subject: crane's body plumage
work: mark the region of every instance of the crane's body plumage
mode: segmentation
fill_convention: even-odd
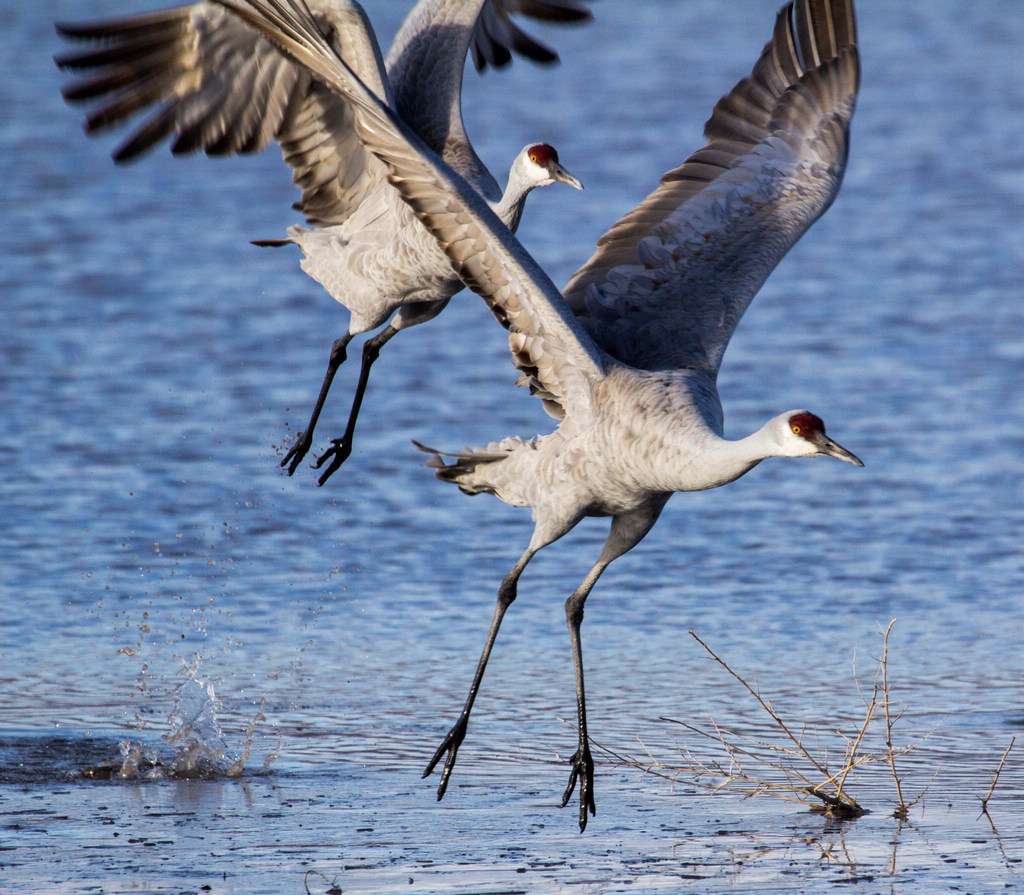
[[[462,285],[436,240],[416,221],[413,212],[387,184],[387,168],[358,140],[348,100],[320,83],[251,24],[216,3],[205,0],[188,6],[99,24],[57,26],[68,37],[103,42],[103,47],[58,57],[60,66],[91,73],[63,90],[71,101],[102,99],[103,104],[87,117],[88,130],[103,130],[152,105],[157,109],[114,155],[119,160],[133,158],[173,134],[172,151],[226,154],[257,152],[276,139],[302,193],[295,207],[305,215],[309,227],[292,226],[286,238],[259,241],[261,245],[297,244],[303,252],[302,269],[351,312],[349,331],[334,343],[327,373],[310,421],[282,462],[292,474],[308,451],[323,403],[352,336],[391,324],[368,343],[346,432],[317,462],[332,461],[320,478],[321,485],[350,454],[355,424],[370,368],[381,348],[397,332],[435,317]],[[461,89],[467,54],[471,48],[480,65],[505,63],[514,51],[545,61],[557,58],[510,22],[509,12],[573,21],[588,16],[578,5],[532,0],[420,0],[403,22],[385,59],[365,12],[356,0],[310,0],[308,11],[337,57],[490,205],[508,228],[517,228],[528,192],[559,180],[580,187],[558,163],[557,155],[538,164],[528,145],[515,157],[504,192],[473,150],[462,122]]]
[[[367,195],[342,224],[313,228],[292,226],[288,238],[303,250],[302,269],[351,311],[349,334],[353,335],[381,327],[397,312],[392,325],[397,331],[435,316],[463,286],[438,242],[420,225],[412,211],[397,192],[384,183]],[[507,227],[517,227],[527,196],[535,186],[552,183],[529,158],[530,145],[519,153],[513,163],[505,190],[492,201],[482,197]]]
[[[580,627],[587,595],[610,562],[636,545],[651,529],[672,493],[718,487],[736,479],[768,457],[830,456],[861,466],[860,460],[826,436],[822,420],[805,410],[788,411],[739,441],[726,439],[716,381],[721,359],[738,322],[762,283],[788,249],[828,207],[839,188],[848,152],[848,129],[858,90],[859,62],[852,0],[795,0],[780,11],[773,36],[751,73],[718,103],[705,129],[708,144],[663,178],[660,187],[605,234],[596,252],[561,293],[476,191],[366,89],[324,41],[299,0],[219,0],[251,20],[327,86],[353,101],[356,131],[369,150],[386,162],[389,180],[437,240],[464,283],[483,297],[506,330],[520,378],[559,422],[555,432],[532,440],[510,438],[455,455],[451,464],[437,451],[431,461],[439,477],[471,493],[488,493],[534,512],[534,536],[501,585],[488,637],[462,713],[427,766],[427,775],[444,759],[438,798],[444,795],[503,613],[516,598],[519,577],[537,551],[563,535],[587,515],[611,516],[610,534],[595,564],[565,603],[576,674],[579,739],[563,804],[580,784],[580,828],[594,811],[593,766],[587,733]]]
[[[714,403],[706,385],[706,376],[701,372],[675,371],[667,375],[642,374],[614,362],[595,388],[594,404],[600,411],[584,426],[575,418],[572,426],[561,425],[554,433],[529,440],[512,438],[456,455],[456,463],[438,469],[438,474],[468,493],[492,493],[509,504],[534,507],[537,524],[546,512],[577,519],[586,516],[606,516],[635,510],[643,504],[679,490],[700,490],[732,480],[710,481],[706,469],[709,452],[692,447],[707,447],[721,441],[720,414],[703,415],[703,407]],[[565,511],[553,508],[564,503]]]
[[[292,227],[288,230],[289,239],[300,247],[303,253],[301,268],[333,297],[341,296],[350,313],[349,334],[354,335],[378,328],[407,305],[422,304],[433,317],[462,286],[435,240],[422,238],[426,233],[394,191],[388,186],[371,196],[342,224],[318,228]],[[401,281],[396,281],[395,269],[402,269]],[[395,323],[397,329],[404,328],[399,321]]]

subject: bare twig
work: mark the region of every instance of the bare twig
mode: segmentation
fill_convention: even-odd
[[[904,800],[901,785],[901,781],[896,769],[895,760],[895,755],[892,744],[892,734],[893,720],[890,709],[891,703],[887,672],[888,647],[889,635],[896,620],[892,618],[882,635],[883,641],[883,650],[880,665],[882,680],[883,704],[886,723],[886,743],[888,760],[892,776],[895,784],[898,802],[892,816],[904,821],[908,817],[909,807]]]
[[[859,763],[858,754],[869,725],[876,713],[878,704],[877,700],[878,690],[877,677],[876,673],[871,699],[868,703],[864,719],[853,741],[848,741],[846,760],[838,778],[837,785],[838,793],[842,795],[848,775]]]
[[[790,781],[798,780],[803,784],[790,790],[806,793],[822,801],[827,812],[843,817],[859,817],[865,811],[844,789],[843,785],[850,769],[872,758],[858,758],[859,744],[875,709],[875,702],[869,708],[868,714],[854,743],[848,750],[847,759],[838,777],[829,771],[826,765],[807,749],[803,741],[803,732],[798,736],[791,730],[771,703],[762,696],[759,689],[751,686],[707,645],[693,630],[689,634],[704,648],[707,653],[750,693],[775,724],[795,747],[795,754],[804,758],[816,772],[825,778],[822,782],[814,784],[798,771],[780,762],[772,762],[751,750],[738,749],[735,744],[728,742],[716,725],[717,736],[733,758],[738,752],[782,772]],[[767,791],[773,786],[765,781],[757,781],[756,791]],[[758,748],[776,752],[788,752],[760,742]],[[834,794],[827,791],[827,787],[834,787]],[[736,778],[745,780],[745,774]]]
[[[777,725],[796,746],[801,754],[819,771],[827,774],[826,770],[811,753],[807,751],[802,742],[802,737],[795,736],[769,702],[762,698],[759,691],[754,689],[707,645],[693,630],[688,632],[705,650],[718,663],[751,694]]]
[[[859,817],[866,812],[848,792],[847,785],[856,770],[875,763],[886,763],[896,785],[897,807],[892,815],[903,821],[909,809],[923,797],[927,787],[909,805],[904,798],[896,760],[918,746],[927,736],[912,744],[895,748],[892,731],[904,712],[892,710],[888,672],[888,639],[896,620],[892,619],[882,632],[883,646],[869,697],[854,674],[865,708],[863,719],[849,737],[837,730],[846,741],[845,755],[839,769],[829,770],[828,750],[808,745],[817,735],[805,726],[798,729],[787,723],[772,703],[760,690],[755,679],[751,685],[694,632],[688,632],[716,662],[751,695],[769,718],[784,741],[751,738],[719,725],[712,717],[706,729],[667,717],[661,719],[680,726],[698,737],[716,743],[724,751],[724,760],[698,758],[687,745],[678,747],[684,761],[679,765],[662,764],[645,748],[648,761],[639,761],[594,744],[617,762],[676,782],[682,774],[693,775],[690,784],[715,793],[727,789],[745,798],[765,794],[785,800],[800,802],[842,819]],[[885,718],[885,748],[872,752],[865,748],[872,724],[883,713]]]
[[[322,878],[329,887],[326,891],[325,895],[342,895],[342,890],[338,883],[330,881],[322,872],[315,870],[307,870],[303,877],[305,890],[308,895],[312,895],[309,885],[309,877],[314,874]]]
[[[988,792],[981,800],[982,812],[987,815],[987,804],[992,796],[1008,756],[1014,745],[1015,741],[1015,736],[1014,736],[1004,752],[1000,760],[997,768],[993,776]]]

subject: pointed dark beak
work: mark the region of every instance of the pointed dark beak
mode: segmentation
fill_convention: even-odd
[[[550,168],[550,173],[555,180],[562,182],[579,190],[583,190],[584,186],[576,177],[571,174],[558,162],[554,162]]]
[[[864,463],[855,455],[822,433],[821,435],[814,439],[820,453],[852,464],[859,467],[863,467]]]

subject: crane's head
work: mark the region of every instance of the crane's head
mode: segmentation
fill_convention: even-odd
[[[530,186],[547,186],[559,181],[580,190],[584,189],[582,183],[560,164],[557,151],[550,145],[543,143],[527,145],[519,155],[513,168]]]
[[[826,435],[824,423],[818,416],[805,410],[794,410],[775,418],[770,425],[780,443],[783,456],[799,457],[810,456],[830,456],[860,467],[864,465],[860,459],[842,447]]]

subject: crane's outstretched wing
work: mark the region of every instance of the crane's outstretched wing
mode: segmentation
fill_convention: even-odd
[[[395,96],[394,109],[431,150],[445,160],[484,197],[495,202],[502,196],[500,187],[474,151],[466,133],[461,112],[461,93],[467,53],[471,49],[478,68],[506,65],[513,52],[541,62],[556,62],[557,55],[520,30],[509,17],[513,13],[554,22],[577,22],[589,19],[591,13],[568,0],[459,0],[421,0],[403,22],[384,61]],[[366,83],[358,69],[349,65],[356,75]]]
[[[464,283],[483,297],[508,332],[513,359],[552,415],[580,425],[592,419],[592,391],[604,376],[605,358],[593,343],[548,277],[488,206],[484,199],[432,151],[348,69],[317,29],[302,0],[218,0],[250,21],[326,85],[352,101],[357,132],[364,143],[388,168],[389,180],[436,238]]]
[[[602,237],[592,258],[574,275],[563,294],[597,344],[620,361],[644,369],[698,368],[716,375],[731,335],[760,286],[792,245],[830,205],[839,189],[848,153],[848,129],[858,90],[859,70],[853,0],[797,0],[779,11],[773,36],[751,73],[718,102],[704,132],[709,143],[663,177],[660,186]]]
[[[340,97],[327,90],[246,23],[211,1],[131,17],[97,22],[57,24],[58,31],[67,38],[97,44],[93,48],[58,55],[56,62],[80,75],[61,91],[69,101],[96,103],[85,119],[88,133],[109,130],[148,110],[151,114],[113,154],[118,162],[138,157],[167,137],[176,155],[203,150],[211,156],[258,152],[276,140],[302,194],[295,206],[313,226],[341,224],[383,178],[383,170],[354,136],[350,109]],[[358,77],[390,105],[396,108],[374,33],[357,0],[311,0],[310,7],[321,31]],[[458,104],[469,39],[467,35],[454,61],[428,59],[418,68],[433,79],[421,88],[402,78],[402,108],[413,111],[415,128],[424,125],[423,98],[443,90],[453,92],[456,146],[465,141]],[[568,21],[583,15],[569,0],[471,0],[473,26],[480,30],[485,21],[507,22],[509,12]],[[511,33],[494,27],[477,35],[475,46],[493,46],[489,53],[500,61],[509,49],[533,58],[544,53],[512,25]],[[451,3],[421,0],[400,31],[404,48],[422,43],[429,53],[431,41],[415,28],[429,29]],[[467,144],[465,172],[490,192],[498,191],[494,181]],[[450,76],[454,83],[438,86],[438,80]]]
[[[244,21],[211,1],[131,17],[91,23],[57,24],[58,31],[66,37],[99,45],[56,56],[57,65],[80,74],[61,91],[68,101],[100,103],[86,117],[86,131],[92,133],[118,126],[142,111],[153,111],[114,154],[116,161],[132,160],[169,136],[176,155],[202,150],[211,156],[259,152],[276,139],[303,195],[296,206],[312,224],[340,224],[368,191],[381,181],[384,173],[362,146],[352,131],[351,112],[346,103],[311,79],[308,73]],[[361,8],[355,2],[313,0],[312,11],[337,50],[377,94],[392,103],[375,37]]]
[[[484,7],[475,29],[471,48],[474,63],[478,71],[484,70],[488,65],[498,68],[510,63],[512,52],[542,64],[549,64],[559,61],[555,52],[521,30],[510,18],[510,14],[518,14],[538,20],[559,23],[579,23],[591,18],[591,12],[572,0],[495,0]]]

